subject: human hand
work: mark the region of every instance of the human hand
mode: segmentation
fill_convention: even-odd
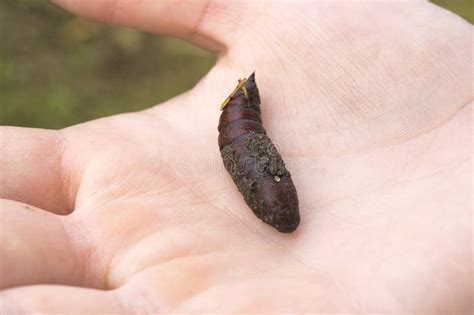
[[[94,19],[181,37],[218,52],[219,58],[212,70],[190,91],[146,111],[114,116],[56,131],[1,127],[1,218],[0,313],[61,313],[272,312],[472,312],[471,232],[472,228],[471,155],[472,69],[471,26],[455,16],[428,3],[312,3],[296,4],[196,2],[173,4],[151,1],[56,1],[71,11]],[[296,233],[281,234],[256,218],[248,208],[223,167],[217,145],[218,106],[234,87],[236,80],[255,70],[261,95],[263,124],[289,166],[300,200],[301,223]]]

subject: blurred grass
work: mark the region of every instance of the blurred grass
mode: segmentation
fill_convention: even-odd
[[[107,26],[87,21],[69,14],[45,1],[31,0],[0,0],[0,124],[34,127],[59,128],[96,118],[121,112],[141,110],[163,101],[192,87],[213,65],[214,57],[209,53],[182,41],[139,32],[130,29]],[[474,19],[473,1],[435,0],[436,4],[449,8],[472,23]]]
[[[432,0],[431,2],[436,4],[447,9],[460,16],[472,24],[474,21],[474,0]]]
[[[87,21],[72,15],[44,1],[30,0],[0,0],[0,124],[49,128],[60,128],[95,118],[122,112],[140,110],[161,102],[190,88],[210,69],[214,62],[214,58],[210,53],[182,41],[139,32],[130,29],[108,26]]]

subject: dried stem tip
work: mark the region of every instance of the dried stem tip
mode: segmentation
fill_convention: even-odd
[[[246,78],[242,79],[239,79],[236,87],[230,95],[226,98],[222,104],[221,104],[220,108],[221,112],[229,102],[234,95],[235,95],[241,88],[243,92],[245,97],[247,98],[248,96],[248,94],[245,84],[247,80]]]

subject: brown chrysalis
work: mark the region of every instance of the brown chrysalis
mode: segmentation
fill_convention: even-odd
[[[219,134],[218,141],[221,154],[225,167],[228,171],[247,204],[258,218],[284,233],[293,232],[299,224],[300,220],[298,201],[296,189],[281,157],[275,146],[267,135],[262,123],[260,108],[260,98],[254,73],[247,79],[240,80],[236,88],[221,106],[222,113],[220,119],[218,128]]]

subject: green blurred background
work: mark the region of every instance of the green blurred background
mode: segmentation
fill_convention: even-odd
[[[121,112],[139,110],[161,102],[190,88],[212,67],[215,57],[209,53],[182,41],[139,32],[128,29],[97,24],[74,16],[44,1],[38,0],[0,0],[0,125],[9,125],[49,128],[60,128],[80,122]],[[462,16],[472,23],[474,19],[473,1],[459,1],[438,0],[434,2]]]

